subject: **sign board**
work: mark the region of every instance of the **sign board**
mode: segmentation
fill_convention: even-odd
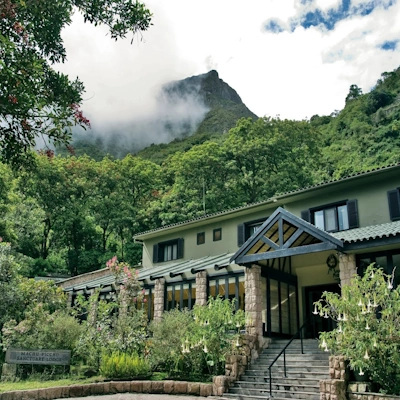
[[[27,350],[8,348],[6,354],[6,363],[13,364],[31,364],[54,365],[70,365],[71,351],[69,350]]]

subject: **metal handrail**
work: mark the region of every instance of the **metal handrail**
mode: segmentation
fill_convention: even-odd
[[[302,332],[304,328],[308,325],[311,320],[311,318],[310,318],[306,320],[306,321],[292,337],[289,341],[268,367],[269,375],[269,393],[271,398],[272,396],[272,374],[271,369],[272,367],[275,363],[281,356],[283,353],[284,363],[284,375],[286,378],[286,350],[295,338],[299,335],[300,335],[301,345],[301,354],[304,354],[303,345],[303,336]]]

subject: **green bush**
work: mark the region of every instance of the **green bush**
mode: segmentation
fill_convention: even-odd
[[[116,352],[109,355],[103,355],[100,365],[100,371],[101,375],[107,378],[114,379],[131,379],[135,377],[144,377],[149,375],[151,371],[150,365],[148,361],[142,358],[137,355],[131,355],[129,354]]]
[[[51,314],[47,310],[46,312],[40,304],[25,314],[25,319],[17,324],[15,320],[11,320],[4,324],[2,340],[1,345],[5,351],[8,347],[14,347],[26,349],[56,349],[71,350],[73,357],[77,341],[79,337],[83,332],[83,328],[76,319],[64,310],[59,310]]]
[[[368,374],[371,380],[380,386],[382,392],[400,395],[400,287],[393,288],[394,274],[390,275],[385,274],[382,269],[370,265],[365,272],[363,278],[357,275],[352,278],[350,285],[343,285],[341,295],[333,293],[324,292],[322,299],[315,304],[315,313],[326,318],[331,318],[337,322],[337,328],[329,332],[324,332],[320,334],[321,347],[334,354],[343,355],[349,363],[350,367],[361,375]]]
[[[149,328],[152,333],[152,337],[149,341],[150,361],[153,371],[163,371],[167,372],[169,377],[182,378],[186,378],[192,380],[196,377],[202,376],[206,367],[204,353],[200,347],[192,348],[190,352],[186,352],[184,345],[185,339],[194,335],[195,325],[192,313],[186,309],[182,311],[174,309],[164,313],[161,321],[153,321]]]

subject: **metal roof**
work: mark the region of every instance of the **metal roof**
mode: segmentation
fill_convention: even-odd
[[[336,238],[341,240],[345,243],[352,243],[365,241],[384,238],[394,237],[400,234],[400,221],[393,222],[375,225],[337,232],[330,234]]]
[[[194,279],[197,272],[204,270],[208,270],[210,276],[210,270],[214,271],[215,266],[229,266],[229,261],[233,253],[225,253],[215,256],[205,256],[198,259],[192,259],[159,265],[151,268],[141,269],[139,272],[139,280],[152,284],[154,280],[160,278],[165,278],[166,282],[173,281],[175,278],[183,276],[185,278]],[[104,276],[90,280],[71,286],[64,288],[64,291],[72,291],[89,290],[97,288],[104,288],[115,284],[115,278],[113,274]],[[181,278],[176,279],[181,281]]]
[[[137,237],[177,226],[179,226],[215,217],[250,208],[275,202],[279,199],[292,196],[318,188],[341,182],[342,182],[360,177],[374,174],[400,167],[400,162],[382,167],[380,167],[365,171],[352,174],[341,178],[329,180],[295,190],[282,193],[278,193],[272,197],[261,201],[243,205],[226,210],[219,211],[214,213],[204,215],[194,218],[166,225],[135,234],[134,237]]]

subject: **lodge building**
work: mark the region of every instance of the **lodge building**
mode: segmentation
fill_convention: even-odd
[[[247,333],[260,337],[291,337],[312,313],[313,303],[320,298],[324,290],[340,292],[340,285],[347,284],[354,274],[361,274],[372,261],[390,273],[400,264],[400,163],[275,196],[264,201],[147,231],[136,235],[135,240],[143,245],[142,265],[138,276],[145,286],[149,319],[159,319],[164,311],[174,308],[192,308],[195,303],[205,305],[208,297],[218,295],[235,300],[236,307],[246,310],[248,317]],[[115,289],[113,277],[106,268],[66,280],[59,284],[72,297],[78,293],[91,293],[97,286],[105,298]],[[320,318],[314,321],[315,326],[306,332],[309,337],[322,330],[330,329],[328,320]],[[395,272],[395,284],[400,283],[400,267]]]

